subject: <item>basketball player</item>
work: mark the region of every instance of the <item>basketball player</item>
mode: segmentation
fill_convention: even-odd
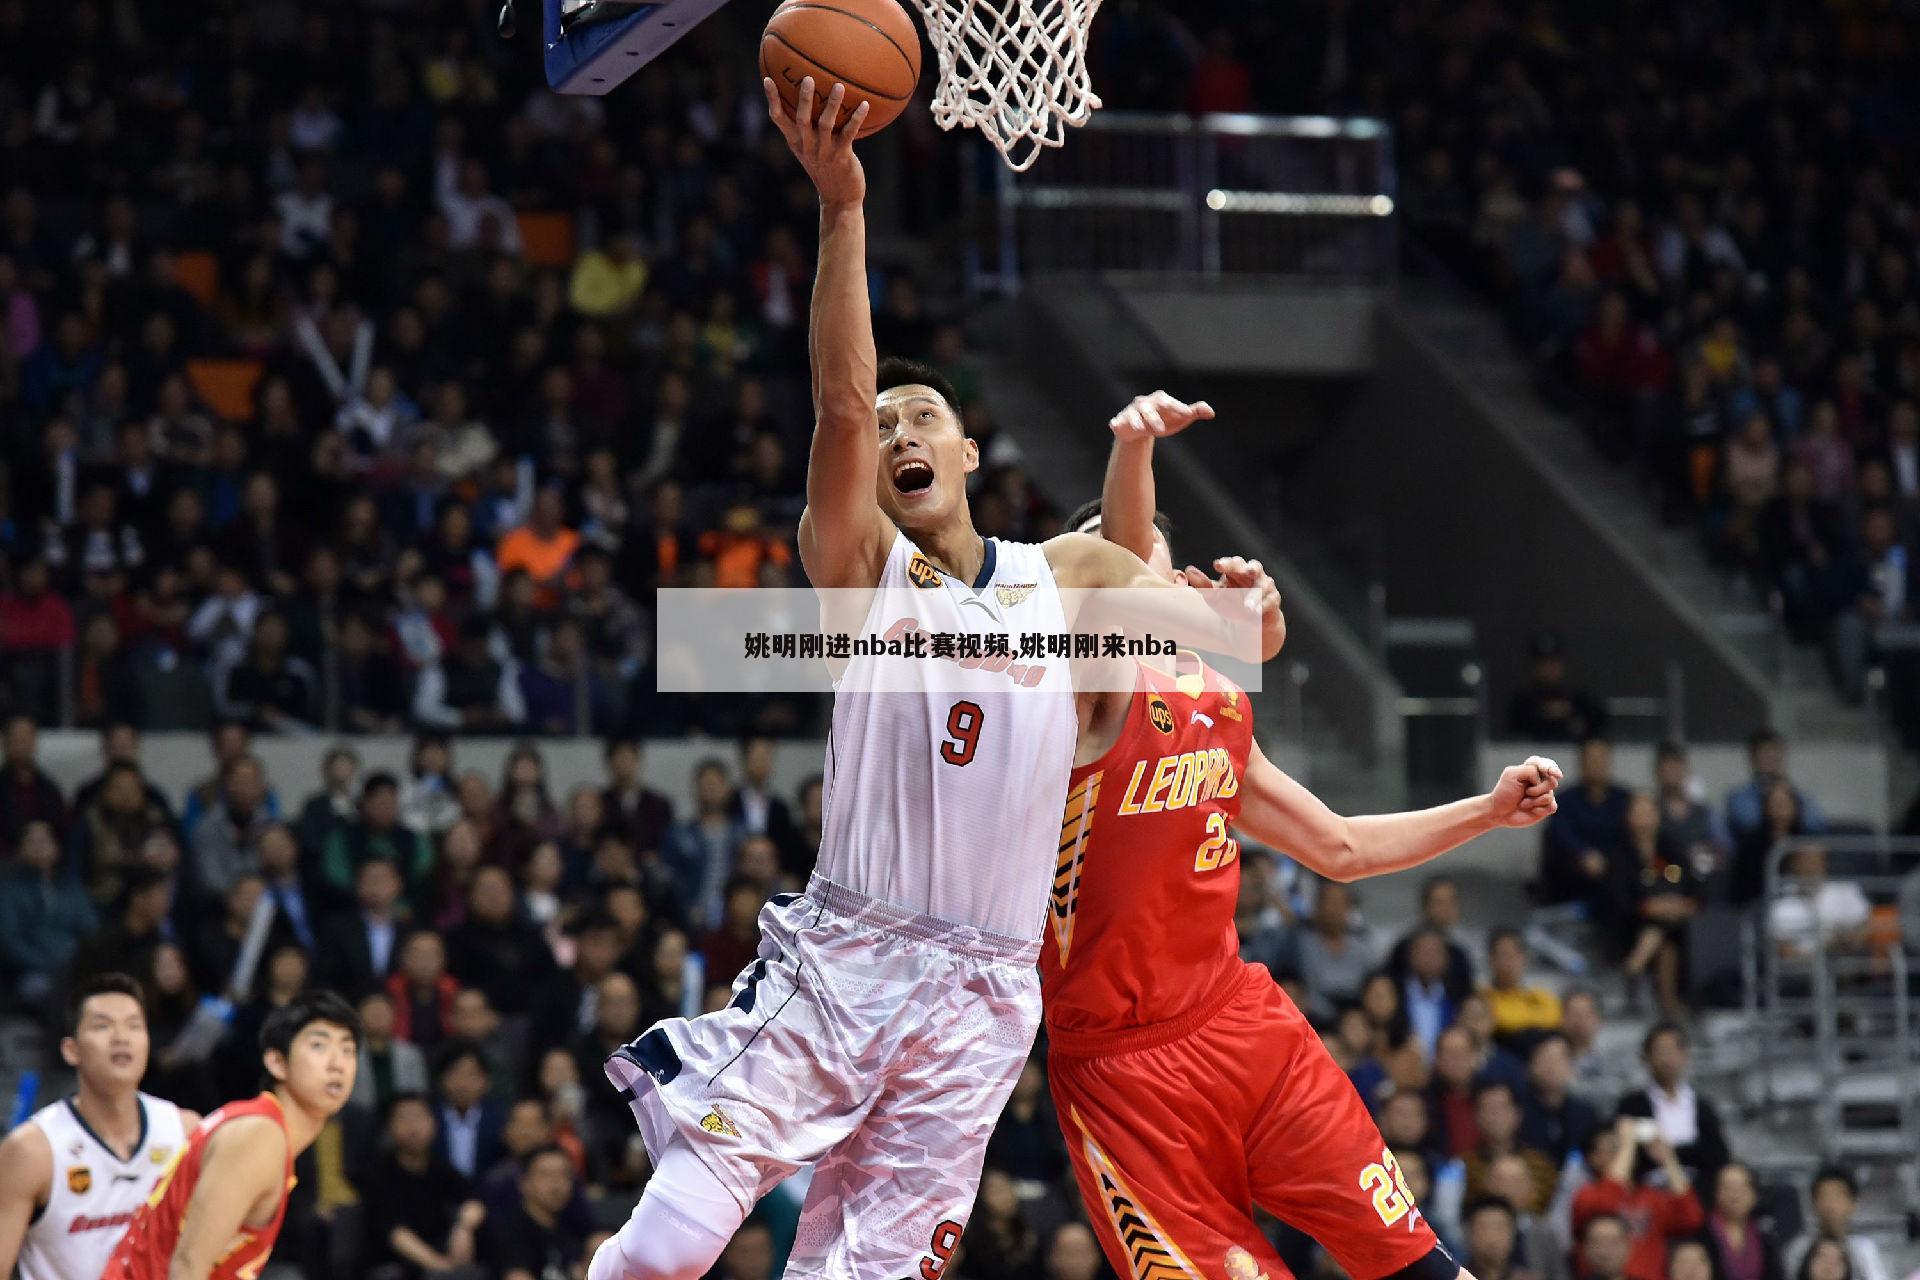
[[[138,982],[123,974],[101,974],[85,982],[77,992],[59,1053],[78,1078],[75,1094],[40,1110],[0,1143],[0,1277],[13,1275],[16,1265],[21,1280],[98,1280],[107,1259],[199,1116],[137,1090],[148,1063],[150,1045]]]
[[[358,1018],[352,1007],[336,994],[308,992],[270,1014],[260,1032],[263,1063],[271,1087],[254,1098],[225,1105],[203,1119],[171,1161],[107,1263],[100,1280],[254,1280],[267,1261],[279,1233],[294,1178],[293,1163],[350,1098],[357,1064]]]
[[[1412,867],[1495,827],[1529,827],[1555,811],[1559,769],[1540,756],[1505,770],[1490,794],[1424,811],[1348,819],[1336,815],[1264,757],[1253,738],[1252,710],[1240,689],[1187,653],[1174,660],[1141,661],[1133,693],[1086,693],[1041,965],[1053,1095],[1081,1191],[1105,1253],[1122,1276],[1282,1277],[1288,1273],[1252,1216],[1256,1204],[1319,1239],[1353,1280],[1453,1280],[1463,1272],[1435,1239],[1362,1101],[1308,1023],[1264,968],[1241,962],[1234,918],[1241,871],[1234,829],[1283,850],[1317,873],[1342,882]],[[1156,392],[1118,414],[1103,498],[1077,512],[1067,527],[1124,541],[1170,576],[1172,561],[1152,500],[1151,442],[1212,413]]]
[[[739,978],[730,1007],[698,1019],[663,1021],[607,1061],[609,1079],[628,1093],[656,1168],[630,1221],[594,1255],[589,1280],[692,1278],[706,1273],[760,1195],[817,1159],[786,1274],[793,1277],[941,1279],[974,1199],[986,1141],[1031,1047],[1040,1016],[1035,960],[1077,722],[1065,660],[1032,663],[1039,685],[1018,689],[1005,671],[953,673],[911,675],[897,692],[872,693],[873,661],[856,658],[837,677],[818,868],[804,895],[780,895],[762,912],[760,958]],[[906,622],[937,635],[1068,631],[1062,587],[1139,587],[1164,607],[1170,625],[1224,638],[1205,593],[1168,583],[1118,545],[1075,533],[1040,546],[984,540],[971,525],[964,480],[978,465],[978,445],[965,437],[954,393],[933,370],[876,361],[865,272],[864,177],[851,143],[867,113],[864,103],[840,129],[812,124],[815,93],[809,77],[790,116],[767,81],[768,109],[821,195],[821,240],[810,333],[816,418],[798,543],[810,582],[818,589],[879,589],[869,610],[910,608]],[[1242,564],[1222,563],[1222,582],[1258,596],[1261,653],[1276,652],[1285,634],[1277,596]],[[833,87],[822,120],[837,121],[845,88]]]

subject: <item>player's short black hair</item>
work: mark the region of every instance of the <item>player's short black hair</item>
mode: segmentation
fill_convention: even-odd
[[[144,1008],[144,994],[140,983],[132,976],[119,972],[101,972],[83,981],[75,991],[69,1003],[67,1026],[69,1035],[77,1033],[87,1002],[98,996],[116,994],[129,996]]]
[[[285,1056],[300,1033],[314,1023],[322,1023],[344,1030],[357,1042],[362,1036],[361,1024],[357,1011],[343,997],[329,990],[308,990],[269,1014],[261,1029],[259,1043],[262,1053],[276,1051]]]
[[[1075,509],[1064,522],[1062,532],[1078,532],[1088,522],[1100,516],[1103,509],[1103,500],[1097,497]],[[1164,512],[1156,510],[1153,517],[1153,525],[1172,548],[1172,525]]]
[[[931,365],[911,359],[890,356],[879,360],[876,372],[876,395],[901,386],[925,386],[938,394],[964,430],[965,422],[958,393],[950,380]]]

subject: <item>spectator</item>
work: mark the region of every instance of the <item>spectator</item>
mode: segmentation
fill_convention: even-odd
[[[79,946],[99,925],[92,901],[81,885],[57,872],[60,850],[51,827],[43,820],[33,820],[22,829],[11,864],[0,868],[0,976],[18,999],[31,1003],[50,1002],[59,980]]]
[[[539,931],[517,917],[512,878],[499,866],[481,866],[476,872],[469,891],[467,918],[448,933],[449,968],[463,984],[484,991],[494,1008],[507,1017],[528,1013],[538,993],[552,977],[553,957]]]
[[[1455,998],[1450,988],[1450,945],[1438,930],[1425,927],[1408,940],[1407,971],[1402,991],[1406,1019],[1413,1034],[1429,1054],[1434,1050],[1439,1034],[1453,1022],[1458,1000],[1464,999],[1465,991]]]
[[[1045,1280],[1096,1280],[1105,1273],[1104,1261],[1097,1240],[1089,1227],[1079,1222],[1066,1222],[1054,1231],[1046,1252]]]
[[[386,987],[395,1007],[395,1037],[416,1045],[424,1051],[433,1051],[450,1032],[451,1007],[460,987],[446,969],[446,947],[439,933],[424,929],[409,936],[402,946],[399,971],[389,976]]]
[[[1784,1259],[1787,1272],[1795,1277],[1817,1274],[1817,1261],[1810,1257],[1823,1241],[1837,1242],[1842,1248],[1847,1274],[1855,1280],[1893,1280],[1877,1243],[1871,1237],[1854,1232],[1853,1221],[1859,1193],[1852,1175],[1838,1166],[1828,1165],[1815,1172],[1810,1191],[1815,1227],[1788,1245]]]
[[[1786,1280],[1778,1241],[1754,1218],[1759,1202],[1759,1187],[1753,1169],[1737,1161],[1730,1161],[1721,1167],[1715,1181],[1715,1192],[1705,1234],[1715,1275],[1724,1280]]]
[[[439,1128],[434,1150],[470,1183],[501,1155],[504,1111],[490,1096],[492,1082],[488,1063],[480,1046],[471,1041],[455,1039],[442,1046],[435,1061],[436,1098],[435,1113]]]
[[[1851,1250],[1842,1241],[1823,1235],[1812,1240],[1804,1255],[1800,1267],[1795,1271],[1796,1280],[1853,1280],[1859,1273],[1853,1263]]]
[[[1614,864],[1608,853],[1624,845],[1629,792],[1613,782],[1611,744],[1595,737],[1580,743],[1578,786],[1560,791],[1558,812],[1547,823],[1543,840],[1541,874],[1542,888],[1552,901],[1582,901],[1592,907],[1601,906]]]
[[[1432,1169],[1437,1169],[1453,1157],[1433,1143],[1430,1119],[1426,1101],[1418,1090],[1392,1086],[1378,1103],[1376,1118],[1382,1134],[1389,1146],[1397,1153],[1415,1153]]]
[[[1536,1041],[1529,1056],[1528,1083],[1519,1138],[1522,1144],[1545,1153],[1557,1169],[1585,1149],[1587,1138],[1600,1121],[1595,1108],[1572,1093],[1574,1074],[1572,1051],[1566,1034],[1553,1030]]]
[[[394,1099],[406,1095],[424,1095],[429,1086],[426,1058],[418,1047],[396,1036],[396,1009],[392,997],[382,990],[363,995],[356,1006],[362,1022],[358,1046],[358,1065],[350,1105],[373,1114],[386,1114]]]
[[[965,1236],[966,1270],[988,1277],[1008,1277],[1014,1280],[1035,1275],[1039,1265],[1039,1238],[1023,1206],[1013,1179],[1003,1170],[991,1167],[983,1171],[973,1213]]]
[[[1067,1171],[1067,1160],[1061,1144],[1056,1115],[1047,1092],[1045,1070],[1037,1057],[1030,1057],[1017,1079],[1004,1112],[988,1143],[985,1161],[988,1166],[1004,1170],[1018,1184],[1053,1184]]]
[[[459,817],[459,806],[454,794],[452,741],[445,733],[423,732],[415,736],[409,764],[410,779],[403,790],[401,798],[402,821],[409,829],[431,838],[443,837]]]
[[[1664,838],[1659,804],[1650,793],[1636,793],[1628,808],[1628,858],[1622,859],[1611,910],[1626,954],[1622,969],[1629,983],[1630,997],[1638,997],[1638,986],[1650,969],[1661,1015],[1673,1021],[1685,1013],[1681,986],[1688,925],[1699,911],[1701,891],[1686,858]]]
[[[21,718],[54,720],[57,709],[57,654],[75,643],[78,634],[72,610],[67,601],[55,591],[44,559],[31,559],[20,566],[11,590],[0,591],[0,655],[4,655],[9,667],[8,680],[20,705],[31,709],[31,714]],[[0,823],[11,819],[5,807],[8,794],[0,791]]]
[[[1379,960],[1369,940],[1351,927],[1351,894],[1345,884],[1331,880],[1320,883],[1309,928],[1299,938],[1300,975],[1311,997],[1311,1010],[1318,1016],[1329,1016],[1337,1005],[1357,999],[1365,981]]]
[[[266,805],[267,790],[264,767],[251,755],[233,758],[224,768],[219,800],[202,818],[192,835],[194,880],[199,892],[210,897],[223,896],[239,876],[259,871],[258,841],[274,820]]]
[[[1474,972],[1470,954],[1457,935],[1460,923],[1459,885],[1450,876],[1436,875],[1428,878],[1422,886],[1420,924],[1396,943],[1388,962],[1388,969],[1399,983],[1406,984],[1412,972],[1412,951],[1421,935],[1429,931],[1437,933],[1445,949],[1444,994],[1447,1001],[1456,1005],[1474,989]],[[1435,975],[1430,972],[1425,981],[1432,982]]]
[[[223,719],[212,724],[209,737],[215,772],[190,788],[181,816],[182,831],[190,840],[202,816],[220,800],[228,765],[237,758],[249,756],[252,749],[251,732],[243,722]],[[279,818],[279,806],[277,797],[269,786],[265,803],[268,816],[275,819]]]
[[[1615,1215],[1634,1225],[1625,1272],[1629,1280],[1665,1280],[1669,1241],[1698,1232],[1705,1224],[1704,1214],[1692,1190],[1692,1183],[1670,1144],[1656,1134],[1642,1143],[1639,1122],[1623,1116],[1611,1130],[1598,1130],[1591,1147],[1589,1164],[1599,1176],[1575,1194],[1572,1207],[1573,1230],[1585,1240],[1594,1216]],[[1635,1165],[1642,1145],[1666,1178],[1664,1186],[1655,1187],[1635,1179]]]
[[[728,881],[724,896],[725,907],[720,925],[706,934],[701,946],[707,974],[714,979],[725,979],[727,975],[742,973],[754,962],[759,944],[758,914],[765,899],[753,883],[737,875]]]
[[[723,889],[733,869],[734,852],[742,834],[739,822],[728,814],[730,791],[725,766],[715,757],[700,761],[694,770],[695,815],[670,825],[660,848],[661,857],[673,875],[680,901],[687,906],[688,921],[696,928],[707,927],[721,919]]]
[[[321,922],[315,901],[309,893],[300,872],[298,846],[291,831],[282,823],[267,827],[258,841],[259,868],[265,894],[272,901],[277,915],[299,945],[311,954],[315,951],[319,941],[318,932]]]
[[[775,1257],[773,1234],[768,1224],[757,1217],[749,1217],[729,1242],[718,1263],[717,1280],[773,1280]]]
[[[1692,774],[1685,748],[1675,741],[1662,742],[1657,752],[1655,797],[1659,807],[1659,833],[1694,876],[1705,879],[1725,865],[1734,846],[1721,817],[1705,801],[1705,786]]]
[[[76,981],[101,972],[137,973],[150,970],[152,952],[162,941],[176,941],[170,915],[175,885],[171,875],[147,866],[136,866],[126,874],[112,918],[105,928],[89,937],[75,953],[71,977]]]
[[[505,732],[525,723],[528,715],[520,689],[515,662],[497,660],[490,651],[491,628],[485,619],[476,617],[462,625],[459,647],[443,661],[421,672],[413,702],[414,719],[425,727],[474,733]]]
[[[1764,826],[1769,793],[1776,783],[1788,783],[1806,831],[1816,834],[1826,829],[1826,820],[1818,805],[1789,781],[1786,774],[1786,744],[1778,733],[1763,728],[1753,734],[1748,744],[1752,778],[1729,794],[1727,802],[1727,823],[1731,837],[1737,842],[1760,830]]]
[[[1699,1096],[1687,1078],[1690,1056],[1685,1032],[1676,1023],[1658,1023],[1646,1033],[1641,1052],[1651,1082],[1648,1088],[1630,1092],[1619,1099],[1620,1116],[1655,1119],[1663,1141],[1675,1150],[1681,1163],[1702,1186],[1713,1186],[1719,1169],[1728,1159],[1728,1149],[1717,1110],[1708,1100]]]
[[[37,732],[33,719],[24,715],[15,715],[7,720],[4,732],[4,760],[0,762],[0,852],[10,852],[27,825],[35,821],[47,822],[55,831],[64,830],[67,824],[67,809],[60,788],[37,764],[38,743]]]
[[[110,766],[100,785],[84,805],[80,805],[72,835],[73,860],[78,873],[99,906],[113,901],[128,870],[141,863],[147,839],[157,832],[171,831],[165,809],[153,801],[137,769],[127,763]]]
[[[1513,1087],[1517,1097],[1526,1089],[1526,1067],[1523,1061],[1502,1047],[1494,1038],[1494,1025],[1491,1007],[1483,996],[1476,994],[1461,1003],[1456,1021],[1458,1026],[1467,1032],[1472,1042],[1476,1061],[1475,1075],[1481,1078],[1504,1081]]]
[[[1589,1217],[1579,1235],[1581,1246],[1579,1273],[1583,1280],[1627,1280],[1631,1274],[1628,1269],[1632,1248],[1632,1239],[1626,1221],[1617,1213],[1599,1212]]]
[[[368,774],[361,791],[359,822],[336,830],[327,839],[320,861],[320,876],[329,890],[344,899],[351,897],[359,865],[369,860],[389,861],[401,874],[408,900],[424,892],[434,863],[432,846],[426,837],[401,825],[398,780],[389,772]]]
[[[166,796],[140,769],[141,739],[138,726],[123,720],[112,720],[102,726],[100,732],[101,771],[79,787],[73,796],[72,809],[76,816],[82,814],[88,805],[105,787],[115,765],[130,765],[140,778],[148,801],[160,811],[169,825],[173,822],[171,805]]]
[[[1782,843],[1812,833],[1794,788],[1784,781],[1776,781],[1766,792],[1763,824],[1743,835],[1736,847],[1729,878],[1728,895],[1733,904],[1743,906],[1751,904],[1762,895],[1767,886],[1769,861]]]
[[[1465,1209],[1464,1222],[1467,1244],[1464,1268],[1479,1280],[1533,1280],[1534,1273],[1527,1268],[1515,1265],[1514,1256],[1518,1243],[1517,1219],[1514,1210],[1503,1201],[1489,1197],[1473,1201]]]
[[[518,571],[526,572],[538,589],[538,600],[542,608],[554,607],[580,541],[579,533],[563,524],[563,497],[557,489],[549,487],[539,491],[535,496],[527,523],[513,530],[500,540],[495,557],[499,571],[503,576]]]
[[[296,825],[300,846],[309,858],[318,858],[335,830],[349,826],[356,816],[355,785],[360,765],[358,754],[349,746],[342,744],[329,748],[323,758],[321,788],[304,803]]]
[[[404,886],[399,870],[392,861],[373,856],[356,867],[354,878],[355,909],[331,917],[323,927],[320,963],[321,982],[352,1000],[385,989],[403,951],[408,931],[399,909]]]
[[[524,1160],[520,1181],[520,1203],[511,1211],[490,1216],[483,1234],[484,1252],[495,1280],[541,1280],[546,1276],[574,1274],[584,1263],[584,1240],[565,1226],[564,1215],[574,1191],[574,1171],[565,1151],[556,1145],[533,1150]]]
[[[1710,1246],[1704,1240],[1693,1238],[1677,1238],[1669,1242],[1667,1265],[1668,1280],[1719,1280]]]
[[[395,1094],[385,1111],[387,1148],[360,1182],[366,1234],[364,1261],[379,1280],[411,1280],[428,1275],[443,1275],[472,1264],[475,1253],[475,1234],[487,1216],[485,1209],[472,1194],[471,1184],[436,1148],[436,1116],[426,1097],[412,1092]]]
[[[772,778],[775,762],[775,753],[773,741],[764,737],[751,737],[742,741],[740,748],[740,780],[733,790],[729,811],[746,835],[763,835],[772,839],[785,860],[797,854],[798,832],[786,801],[772,791]]]
[[[1584,742],[1606,731],[1605,713],[1591,696],[1567,685],[1564,648],[1558,635],[1545,631],[1532,638],[1530,650],[1531,667],[1528,680],[1513,696],[1509,718],[1511,732],[1517,737],[1536,742]]]
[[[1562,1016],[1560,998],[1543,987],[1524,985],[1528,962],[1526,943],[1517,930],[1502,928],[1491,933],[1488,948],[1490,983],[1481,993],[1493,1015],[1495,1035],[1505,1044],[1527,1044],[1537,1034],[1558,1029]]]
[[[1863,949],[1868,941],[1872,907],[1858,882],[1830,879],[1827,874],[1827,854],[1819,847],[1803,846],[1790,852],[1784,872],[1782,894],[1771,903],[1768,912],[1768,935],[1783,957],[1805,961],[1815,949]]]
[[[1447,1158],[1462,1157],[1479,1145],[1480,1139],[1473,1094],[1478,1063],[1472,1036],[1464,1027],[1454,1026],[1443,1031],[1438,1038],[1434,1055],[1432,1080],[1427,1096],[1430,1128],[1439,1149]]]
[[[409,710],[404,668],[397,662],[388,637],[364,609],[346,609],[340,623],[339,642],[334,657],[334,703],[330,713],[340,729],[357,733],[388,734],[400,732]]]
[[[533,662],[520,665],[521,698],[526,710],[528,729],[535,732],[563,736],[579,735],[603,730],[612,719],[613,696],[594,668],[586,661],[579,624],[570,618],[560,618],[551,629],[545,650]]]
[[[1495,1160],[1516,1154],[1528,1164],[1535,1198],[1532,1202],[1514,1206],[1517,1210],[1537,1214],[1543,1212],[1551,1201],[1558,1174],[1558,1165],[1546,1152],[1523,1145],[1520,1138],[1522,1115],[1515,1089],[1503,1081],[1488,1081],[1476,1085],[1473,1091],[1473,1118],[1479,1141],[1461,1156],[1466,1174],[1465,1194],[1470,1201],[1492,1194],[1491,1171]]]

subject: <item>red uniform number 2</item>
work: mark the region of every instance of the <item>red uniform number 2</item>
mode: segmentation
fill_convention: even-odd
[[[970,763],[975,755],[983,719],[982,708],[968,700],[954,703],[947,719],[946,731],[950,740],[941,743],[940,754],[944,760],[953,765],[964,766]]]

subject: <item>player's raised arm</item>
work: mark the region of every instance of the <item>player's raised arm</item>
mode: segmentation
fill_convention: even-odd
[[[1425,810],[1349,818],[1338,815],[1264,756],[1255,744],[1241,785],[1241,810],[1234,826],[1247,836],[1282,850],[1319,875],[1345,882],[1402,870],[1429,861],[1492,829],[1531,826],[1555,813],[1561,772],[1554,762],[1538,755],[1505,770],[1488,795],[1471,797]]]
[[[1191,647],[1232,656],[1244,656],[1257,647],[1261,661],[1271,660],[1284,644],[1285,624],[1276,587],[1256,563],[1228,557],[1214,562],[1221,579],[1211,580],[1191,565],[1178,583],[1163,577],[1127,548],[1101,537],[1068,532],[1049,540],[1043,547],[1062,589],[1086,589],[1073,622],[1083,631],[1122,630],[1147,633]]]
[[[287,1165],[287,1137],[281,1126],[265,1116],[249,1116],[228,1121],[210,1138],[204,1154],[201,1175],[186,1208],[178,1240],[167,1274],[167,1280],[205,1280],[244,1226],[250,1211],[264,1200],[275,1200],[281,1193]]]
[[[799,549],[809,578],[815,587],[869,586],[875,583],[891,539],[891,528],[880,509],[876,492],[879,449],[875,410],[877,365],[868,292],[864,214],[865,177],[852,145],[869,111],[864,101],[837,130],[845,86],[833,85],[818,124],[814,119],[816,83],[809,76],[801,82],[797,112],[790,113],[781,102],[771,78],[764,81],[770,116],[817,188],[821,201],[819,254],[809,326],[810,363],[816,421],[809,457],[805,509],[800,520]]]
[[[1108,422],[1114,438],[1103,483],[1100,536],[1124,547],[1144,561],[1150,558],[1153,542],[1153,520],[1157,507],[1153,463],[1154,440],[1177,433],[1196,421],[1213,419],[1213,409],[1204,401],[1185,403],[1160,390],[1134,399]]]
[[[52,1175],[52,1153],[45,1133],[35,1124],[22,1124],[0,1142],[0,1277],[12,1275],[42,1193],[48,1189]]]

